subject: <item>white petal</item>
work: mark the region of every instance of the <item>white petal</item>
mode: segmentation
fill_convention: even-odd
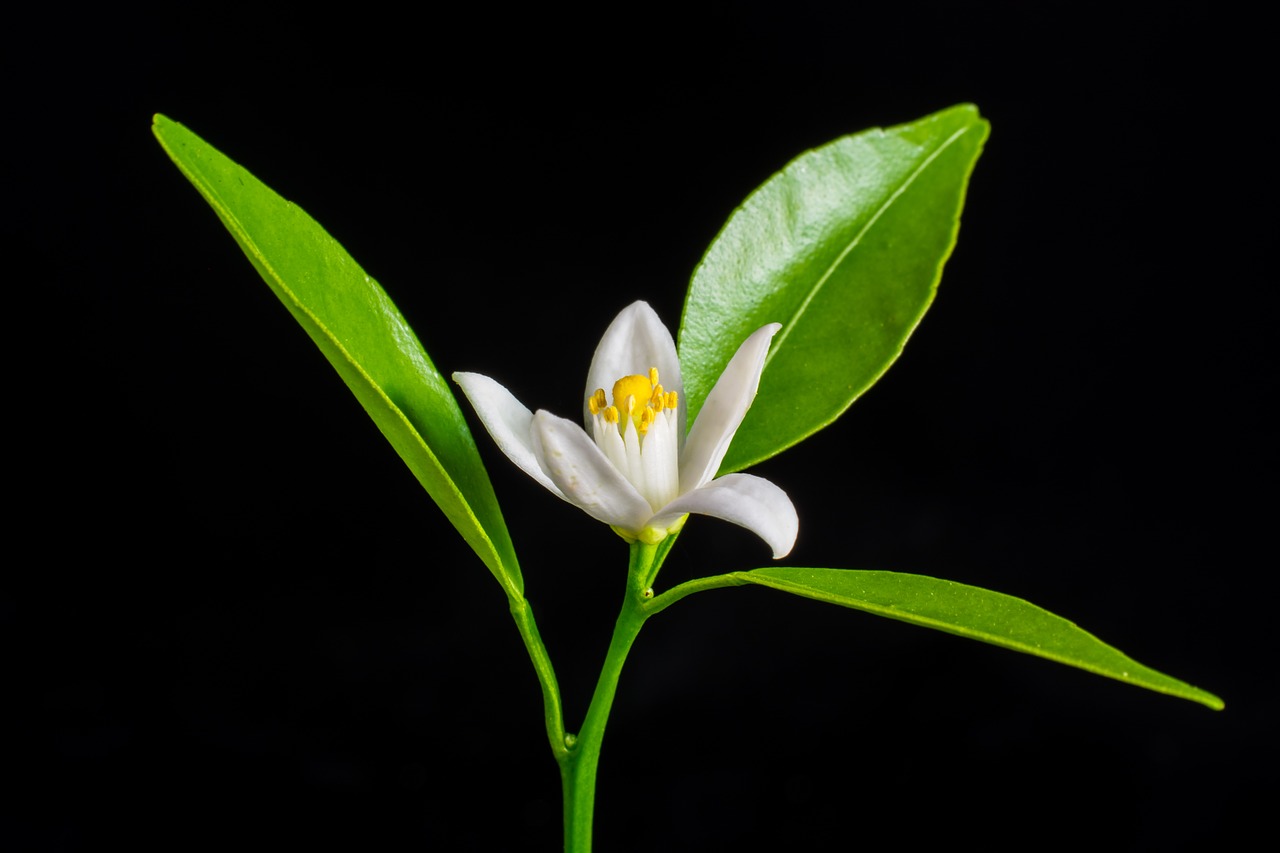
[[[614,465],[623,476],[648,503],[648,493],[638,431],[634,422],[630,416],[624,415],[624,430],[622,438],[625,450],[625,466]],[[654,504],[650,503],[650,516]]]
[[[658,414],[644,438],[642,458],[646,496],[652,506],[661,507],[673,500],[679,495],[678,440],[675,420],[677,413],[669,408]]]
[[[690,431],[680,458],[680,487],[682,493],[687,493],[709,482],[715,475],[743,418],[755,397],[771,339],[781,328],[781,324],[771,323],[754,332],[739,348],[707,397]]]
[[[694,513],[716,517],[749,529],[762,538],[772,548],[774,560],[787,555],[794,545],[798,531],[798,518],[794,507],[786,493],[770,481],[749,474],[728,474],[682,496],[666,506],[649,522],[649,526],[662,529],[671,526],[680,515]]]
[[[674,341],[669,331],[649,305],[642,301],[637,301],[626,308],[614,319],[604,334],[594,354],[588,373],[584,397],[584,419],[590,419],[585,400],[597,389],[602,389],[610,397],[615,382],[624,376],[633,375],[647,376],[651,366],[659,370],[659,381],[668,391],[674,390],[680,393],[679,423],[682,437],[685,412],[681,374]]]
[[[502,452],[521,469],[562,499],[567,498],[541,468],[534,453],[531,434],[533,413],[524,406],[501,384],[484,375],[465,372],[455,372],[452,376],[473,406],[482,423]]]
[[[593,421],[593,437],[596,444],[602,451],[610,462],[625,476],[628,466],[626,447],[616,425],[609,423],[599,416],[594,416]]]
[[[644,528],[653,511],[650,505],[605,456],[583,429],[573,422],[541,410],[533,416],[533,450],[540,466],[557,486],[561,495],[595,519],[628,532],[637,533]]]

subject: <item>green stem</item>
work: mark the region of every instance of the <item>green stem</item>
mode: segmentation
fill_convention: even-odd
[[[632,544],[626,592],[605,659],[582,729],[575,738],[571,734],[566,740],[569,749],[557,756],[560,763],[564,801],[565,853],[587,853],[591,850],[594,801],[598,763],[606,725],[626,657],[648,615],[644,606],[652,592],[649,586],[670,545],[649,545],[637,542]]]
[[[742,580],[734,573],[692,580],[679,585],[645,602],[644,607],[646,617],[651,616],[661,611],[690,594],[711,589],[746,585],[747,581]]]
[[[559,761],[567,751],[561,699],[557,681],[552,663],[541,638],[530,606],[527,599],[509,599],[511,612],[526,647],[542,690],[544,707],[544,719],[547,736],[553,753]]]

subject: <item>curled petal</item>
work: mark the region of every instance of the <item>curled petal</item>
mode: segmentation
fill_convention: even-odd
[[[771,339],[781,328],[781,324],[771,323],[754,332],[739,348],[707,397],[690,431],[680,459],[680,491],[687,494],[707,483],[715,476],[733,437],[755,397]]]
[[[484,426],[500,449],[517,466],[559,497],[567,500],[564,494],[543,471],[536,458],[533,448],[531,431],[534,414],[524,406],[502,385],[489,377],[477,373],[455,372],[452,377],[462,389]]]
[[[772,549],[774,560],[786,556],[794,545],[798,531],[798,518],[795,508],[784,491],[770,481],[749,474],[729,474],[681,496],[662,509],[648,524],[661,530],[668,527],[687,512],[717,517],[746,528],[760,536]]]
[[[541,468],[554,483],[560,495],[595,519],[625,531],[639,533],[653,512],[649,504],[577,424],[541,410],[533,415],[532,436],[533,451]]]
[[[646,301],[636,301],[620,312],[605,332],[594,354],[588,373],[584,397],[583,421],[589,422],[589,412],[584,401],[599,387],[609,395],[616,380],[628,375],[647,375],[651,367],[658,368],[660,381],[667,390],[682,391],[683,387],[675,343],[669,331]],[[679,413],[680,435],[683,436],[684,412],[684,401],[681,393]]]

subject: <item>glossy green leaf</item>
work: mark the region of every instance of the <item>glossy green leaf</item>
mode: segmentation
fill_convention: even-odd
[[[1219,711],[1225,705],[1214,695],[1138,663],[1068,621],[1024,600],[989,590],[925,576],[896,572],[811,568],[769,567],[730,575],[739,581],[765,586],[802,596],[962,636],[1062,663],[1162,693],[1195,701]]]
[[[385,436],[438,505],[512,598],[522,598],[523,582],[510,538],[490,483],[465,420],[450,389],[387,294],[316,221],[182,125],[158,114],[152,128],[162,147],[218,215],[264,280],[328,359]]]
[[[753,331],[772,321],[783,324],[768,357],[757,399],[737,433],[720,470],[740,470],[780,452],[832,422],[891,366],[933,299],[944,263],[954,246],[967,183],[989,129],[973,106],[961,105],[906,125],[851,135],[801,155],[755,191],[731,217],[695,271],[685,302],[679,337],[679,353],[690,423],[739,344]]]

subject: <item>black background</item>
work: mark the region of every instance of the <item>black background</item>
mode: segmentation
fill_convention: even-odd
[[[390,19],[317,22],[280,15],[159,31],[144,20],[81,20],[22,42],[5,60],[14,91],[5,236],[15,246],[10,324],[12,552],[0,591],[5,683],[0,846],[20,850],[295,848],[557,850],[560,782],[544,739],[538,690],[500,592],[149,133],[155,111],[183,122],[318,219],[393,296],[442,371],[475,370],[505,381],[526,404],[571,414],[596,340],[617,310],[643,297],[675,328],[690,271],[737,203],[796,154],[842,135],[972,101],[993,124],[938,297],[898,364],[832,428],[754,470],[790,492],[802,523],[790,564],[913,571],[1014,593],[1069,618],[1143,662],[1223,696],[1223,713],[1002,650],[757,588],[691,597],[646,626],[625,671],[601,760],[598,850],[840,849],[873,843],[978,844],[994,850],[1098,844],[1125,850],[1221,848],[1260,829],[1274,803],[1273,485],[1271,300],[1272,158],[1253,23],[1230,9],[1094,14],[1053,2],[1018,12],[992,7],[870,15],[857,7],[732,7],[710,27],[652,12],[417,24]],[[622,590],[626,549],[617,537],[526,479],[478,434],[575,727],[585,708]],[[768,563],[767,549],[748,532],[695,518],[667,564],[660,584]]]

